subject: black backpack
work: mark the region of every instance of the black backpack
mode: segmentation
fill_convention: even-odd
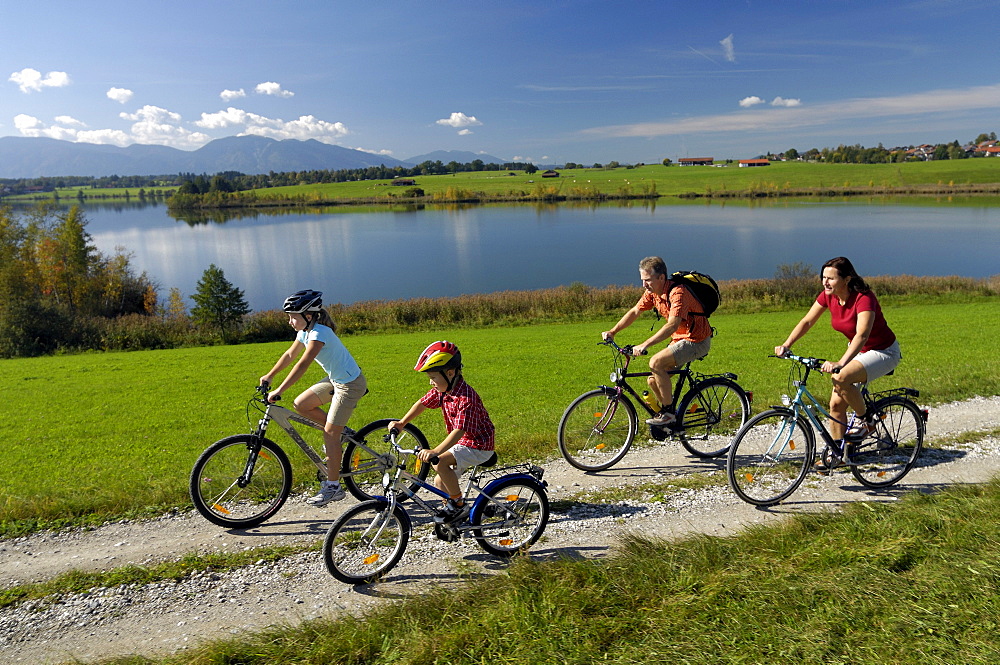
[[[716,311],[721,302],[721,295],[716,281],[709,275],[695,271],[678,271],[671,274],[669,278],[671,283],[667,293],[679,284],[685,285],[698,301],[702,307],[706,318]]]

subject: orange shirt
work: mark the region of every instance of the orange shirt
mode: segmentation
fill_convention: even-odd
[[[706,316],[692,316],[692,313],[704,313],[703,309],[698,301],[682,283],[669,290],[667,294],[660,296],[656,295],[649,291],[645,291],[637,304],[639,311],[646,311],[655,308],[664,319],[668,319],[672,315],[682,319],[681,323],[671,336],[671,341],[688,340],[695,342],[700,342],[711,336],[711,327]]]

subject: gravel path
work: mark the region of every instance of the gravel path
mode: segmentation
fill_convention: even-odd
[[[429,585],[457,585],[472,575],[503,571],[504,562],[485,554],[472,542],[442,543],[426,528],[418,528],[403,560],[382,583],[368,587],[349,587],[329,576],[316,552],[271,563],[259,563],[232,572],[195,574],[181,581],[119,587],[23,603],[0,611],[0,661],[7,663],[57,663],[75,659],[85,661],[127,654],[155,655],[180,651],[202,641],[277,624],[295,624],[305,619],[355,613],[425,591]],[[593,558],[609,555],[622,535],[632,530],[667,539],[694,532],[718,535],[733,533],[749,524],[770,522],[796,512],[834,509],[849,500],[891,501],[908,490],[931,490],[951,484],[985,482],[1000,471],[1000,440],[995,439],[927,451],[901,485],[881,493],[865,489],[845,470],[826,478],[813,473],[790,500],[771,509],[756,509],[740,501],[725,484],[724,460],[693,460],[676,442],[633,449],[617,467],[599,474],[582,474],[558,458],[545,465],[551,500],[565,499],[585,491],[653,481],[695,473],[718,475],[720,485],[680,492],[664,503],[643,503],[640,497],[615,504],[578,502],[566,512],[553,513],[543,539],[532,549],[531,556],[541,560],[566,556]],[[146,521],[112,523],[96,529],[39,534],[0,542],[0,588],[41,580],[72,570],[105,570],[130,564],[143,565],[180,557],[189,552],[244,551],[258,546],[319,541],[336,515],[355,502],[350,498],[322,509],[310,508],[294,496],[273,521],[248,531],[226,531],[189,512]],[[932,409],[927,431],[930,438],[971,430],[1000,427],[1000,397],[977,398]]]

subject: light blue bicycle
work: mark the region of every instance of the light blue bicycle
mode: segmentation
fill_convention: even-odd
[[[899,482],[913,466],[921,452],[927,415],[911,398],[920,394],[912,388],[898,388],[869,394],[867,385],[862,387],[867,411],[875,415],[875,430],[861,440],[833,439],[823,422],[824,418],[833,420],[826,408],[808,391],[807,382],[810,372],[819,370],[825,360],[788,354],[782,357],[795,363],[790,381],[794,397],[783,396],[784,405],[774,407],[751,418],[736,434],[728,453],[727,472],[730,486],[742,500],[758,506],[774,505],[787,498],[798,488],[813,465],[816,454],[816,431],[826,445],[820,457],[822,467],[828,471],[841,466],[847,467],[861,484],[871,488],[884,488]],[[850,429],[854,416],[845,424]]]

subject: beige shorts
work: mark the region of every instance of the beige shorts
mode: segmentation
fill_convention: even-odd
[[[327,423],[337,426],[346,426],[349,419],[361,398],[368,392],[366,377],[361,373],[357,378],[347,384],[337,383],[328,378],[308,388],[319,398],[321,405],[329,403],[330,407],[327,414]]]
[[[690,340],[680,340],[673,342],[667,347],[671,352],[677,367],[680,367],[685,364],[704,357],[709,353],[711,344],[711,336],[699,342],[693,342]]]

